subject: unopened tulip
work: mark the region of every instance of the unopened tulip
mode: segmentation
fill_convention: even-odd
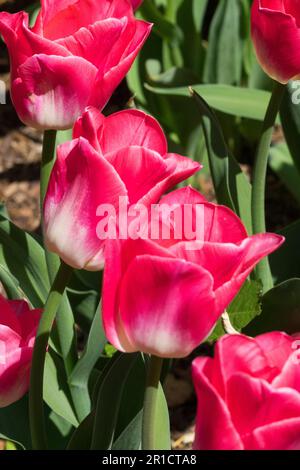
[[[150,220],[150,238],[141,236],[138,240],[113,241],[108,239],[105,252],[106,260],[103,291],[103,319],[107,338],[118,350],[129,352],[138,351],[168,358],[186,356],[204,340],[212,330],[218,319],[238,292],[247,277],[258,262],[281,245],[283,238],[274,234],[262,234],[249,237],[242,223],[236,215],[226,207],[207,202],[198,192],[189,187],[170,193],[162,199],[157,210],[161,207],[161,228],[170,225],[169,238],[165,237],[150,239],[154,221]],[[168,208],[177,207],[177,214],[170,218],[167,214]]]
[[[105,117],[95,109],[88,109],[77,122],[74,129],[74,140],[58,147],[57,159],[50,180],[44,206],[44,234],[46,244],[49,250],[57,253],[68,264],[79,269],[98,270],[102,268],[104,262],[103,251],[106,239],[100,237],[97,228],[104,211],[112,209],[118,215],[121,201],[127,213],[127,206],[141,204],[146,207],[157,202],[164,192],[193,174],[200,168],[199,164],[185,157],[168,152],[166,138],[159,124],[150,116],[138,110],[127,110]]]
[[[2,296],[0,296],[0,407],[6,407],[20,399],[28,390],[32,354],[36,332],[41,314],[41,310],[31,310],[26,302],[21,300],[7,300]]]
[[[200,357],[193,362],[193,378],[198,400],[198,406],[194,449],[203,450],[300,450],[300,371],[299,340],[281,332],[271,332],[252,338],[242,335],[228,335],[221,338],[216,345],[214,358]]]
[[[9,49],[11,64],[11,90],[12,100],[20,118],[25,124],[42,129],[70,129],[76,120],[89,105],[102,109],[128,71],[150,32],[152,25],[135,19],[132,6],[129,0],[42,0],[42,7],[34,26],[30,28],[28,24],[28,15],[24,11],[14,14],[0,12],[0,31]]]
[[[252,36],[258,60],[263,69],[270,77],[283,84],[287,83],[290,79],[298,79],[300,76],[300,9],[299,0],[253,0],[251,24]]]

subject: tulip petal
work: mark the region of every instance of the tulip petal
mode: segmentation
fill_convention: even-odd
[[[99,133],[99,138],[101,147],[104,154],[115,152],[121,149],[133,146],[137,146],[152,150],[163,156],[167,153],[167,142],[163,131],[158,122],[151,116],[139,110],[132,109],[119,112],[111,115],[106,118],[103,124],[103,127]],[[126,129],[126,132],[120,132],[120,129]]]
[[[227,403],[231,413],[233,423],[243,439],[245,439],[257,428],[290,418],[299,418],[300,414],[300,394],[294,390],[286,388],[276,389],[265,381],[242,373],[237,373],[228,380],[227,395]],[[240,399],[245,396],[245,400]]]
[[[239,263],[235,272],[232,276],[231,280],[220,286],[216,291],[217,309],[224,310],[233,299],[240,289],[243,283],[258,262],[263,258],[279,248],[284,241],[284,238],[278,235],[266,233],[267,234],[259,234],[247,238],[240,243],[240,246],[244,252],[242,262]]]
[[[0,325],[4,325],[21,335],[21,326],[19,322],[14,313],[14,311],[11,305],[11,302],[6,299],[1,295],[0,296]]]
[[[127,197],[127,191],[117,172],[104,158],[100,156],[83,137],[74,141],[61,145],[58,150],[58,156],[51,176],[44,207],[45,231],[45,238],[49,250],[58,253],[66,263],[76,268],[89,268],[89,262],[92,270],[102,269],[104,256],[100,255],[98,266],[93,259],[103,248],[103,241],[98,238],[97,231],[97,225],[101,219],[97,216],[98,205],[107,204],[113,207],[118,206],[120,196]]]
[[[13,353],[20,347],[21,340],[21,336],[15,331],[6,325],[0,324],[0,376],[2,371],[5,367],[9,357]]]
[[[126,24],[126,19],[108,19],[94,23],[86,28],[82,28],[72,35],[56,41],[56,44],[60,44],[72,54],[83,58],[94,65],[104,73],[104,68],[109,54],[111,53],[112,45],[117,42]]]
[[[203,369],[202,358],[197,358],[192,365],[193,380],[197,395],[198,400],[194,448],[196,450],[243,450],[243,444],[232,422],[230,414],[225,403],[203,373]]]
[[[80,137],[84,137],[94,147],[96,151],[102,155],[102,151],[99,140],[99,137],[102,131],[102,128],[106,119],[104,115],[96,108],[89,106],[86,110],[77,120],[74,126],[73,131],[73,139],[76,139]]]
[[[44,36],[52,40],[56,40],[66,36],[70,36],[77,32],[81,27],[88,27],[91,23],[91,18],[93,23],[109,18],[119,18],[126,17],[133,18],[133,12],[128,0],[120,0],[116,1],[106,0],[61,0],[53,2],[52,0],[44,0],[42,9],[40,14],[42,18],[37,21],[41,21],[43,25]]]
[[[225,335],[216,343],[214,358],[214,363],[209,376],[211,382],[222,396],[225,397],[227,384],[231,376],[236,372],[242,372],[251,376],[271,381],[274,376],[277,372],[268,362],[267,358],[255,339],[242,335]]]
[[[206,338],[217,320],[214,309],[214,296],[212,290],[212,279],[209,273],[203,269],[190,263],[170,258],[163,258],[156,256],[143,255],[135,258],[129,266],[123,278],[120,293],[120,315],[124,330],[135,350],[157,355],[163,357],[183,357],[187,355]]]
[[[120,51],[121,42],[125,42],[124,40],[120,40],[116,47],[116,53],[109,55],[109,60],[106,64],[106,71],[104,75],[102,70],[99,72],[93,91],[91,102],[102,110],[107,103],[113,92],[121,82],[131,67],[136,57],[149,35],[152,27],[151,24],[141,21],[136,21],[134,25],[135,33],[128,46],[122,55]]]
[[[10,305],[18,319],[19,323],[21,327],[21,335],[23,339],[22,346],[31,346],[32,341],[35,337],[42,311],[41,309],[30,309],[28,303],[23,300],[11,300]]]
[[[264,352],[271,367],[275,368],[279,372],[282,370],[285,364],[293,352],[292,345],[295,340],[296,339],[292,337],[283,332],[276,331],[258,335],[255,339],[257,343],[261,348]]]
[[[129,199],[131,204],[139,202],[144,204],[158,201],[160,197],[165,191],[169,185],[168,184],[169,178],[173,176],[165,160],[160,155],[155,152],[142,147],[131,147],[124,148],[112,154],[109,154],[105,157],[115,169],[124,183],[128,191]]]
[[[246,447],[249,450],[300,450],[300,417],[288,419],[278,422],[269,424],[265,426],[255,429],[252,434],[248,437]]]
[[[190,205],[192,210],[186,214],[184,219],[185,223],[191,225],[194,232],[196,229],[196,221],[201,215],[201,220],[203,228],[201,231],[203,241],[226,243],[238,243],[247,237],[246,231],[241,221],[229,208],[205,201],[199,193],[191,188],[184,188],[172,192],[161,199],[160,204],[172,205],[177,204],[189,206]],[[188,213],[190,216],[188,221]]]
[[[300,75],[300,49],[298,46],[300,42],[300,30],[294,17],[287,13],[281,12],[282,8],[275,10],[268,8],[270,2],[266,2],[261,0],[254,0],[252,7],[251,21],[252,37],[255,47],[257,57],[264,71],[272,78],[284,84],[291,79],[297,79]],[[272,1],[272,5],[276,6]],[[297,16],[299,20],[299,13]]]
[[[1,371],[1,362],[0,365],[0,380],[1,384],[0,395],[0,407],[6,407],[17,401],[27,392],[29,385],[30,370],[32,354],[32,348],[16,349],[15,353],[10,358],[10,366]]]
[[[134,349],[130,343],[123,330],[119,315],[120,285],[122,277],[131,261],[137,256],[144,254],[155,255],[170,258],[170,253],[155,243],[148,239],[142,240],[143,239],[133,240],[129,239],[125,241],[107,239],[105,246],[105,266],[103,284],[103,323],[107,338],[116,348],[122,351],[133,351]]]
[[[282,371],[273,379],[272,385],[276,388],[288,387],[297,391],[300,392],[300,367],[299,352],[295,351],[293,355],[292,353],[289,358],[284,365]]]
[[[76,57],[67,57],[49,56],[42,54],[30,57],[19,69],[19,78],[13,82],[12,97],[15,105],[23,122],[29,125],[38,126],[42,129],[66,129],[72,127],[73,123],[89,103],[91,86],[97,73],[97,69],[92,65],[83,59]]]

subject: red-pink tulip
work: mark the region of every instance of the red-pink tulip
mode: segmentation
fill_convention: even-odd
[[[57,159],[51,177],[45,200],[44,211],[45,240],[48,249],[59,254],[64,261],[75,268],[83,268],[96,271],[103,267],[103,249],[106,241],[100,237],[97,228],[100,220],[99,207],[113,208],[118,214],[120,199],[125,207],[138,204],[148,206],[157,202],[163,193],[198,170],[200,165],[187,158],[168,152],[166,139],[160,126],[152,117],[138,110],[123,111],[105,118],[100,112],[93,108],[87,110],[74,126],[74,140],[58,147]]]
[[[31,361],[35,337],[41,313],[41,310],[31,310],[26,302],[21,300],[9,301],[0,295],[0,407],[5,407],[19,400],[28,391]]]
[[[214,358],[200,357],[193,362],[193,377],[198,399],[198,407],[194,448],[201,450],[300,450],[300,357],[297,348],[300,344],[295,338],[281,332],[272,332],[253,338],[242,335],[228,335],[221,338],[216,345]]]
[[[161,229],[169,225],[170,238],[162,236],[163,231],[159,233],[160,239],[147,239],[143,237],[137,240],[114,241],[108,239],[105,252],[106,266],[104,274],[103,299],[103,316],[105,331],[109,340],[117,349],[128,352],[141,351],[163,357],[182,357],[187,355],[209,335],[219,317],[238,292],[242,284],[258,261],[281,245],[283,238],[274,234],[262,234],[248,237],[243,225],[237,216],[228,208],[207,202],[199,193],[191,188],[185,188],[169,194],[162,199],[157,209],[161,215]],[[169,207],[177,207],[182,216],[169,217],[168,212]],[[200,234],[194,229],[200,223]],[[154,224],[153,219],[150,223],[150,233]]]
[[[8,47],[11,61],[11,88],[12,100],[21,120],[28,125],[43,129],[65,129],[70,128],[88,105],[103,108],[116,88],[128,71],[151,30],[151,24],[134,19],[132,6],[129,0],[42,0],[42,9],[32,29],[28,25],[28,15],[24,11],[14,14],[0,13],[0,31]]]
[[[300,78],[300,4],[299,0],[253,0],[252,15],[251,21],[252,36],[258,60],[266,73],[271,77],[281,83],[285,84],[292,79]]]

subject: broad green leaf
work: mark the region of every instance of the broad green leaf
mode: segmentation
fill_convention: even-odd
[[[141,444],[142,422],[143,412],[141,410],[121,433],[112,446],[112,450],[141,450]]]
[[[241,25],[241,4],[240,0],[220,0],[211,25],[209,34],[208,45],[204,74],[204,82],[208,83],[239,84],[241,79],[243,59],[243,47]]]
[[[76,403],[80,410],[80,414],[79,419],[82,420],[91,412],[91,403],[89,391],[89,378],[92,371],[102,353],[106,343],[107,343],[106,337],[103,329],[101,317],[101,306],[99,306],[94,317],[84,352],[74,368],[69,380],[69,384],[72,391],[72,396],[76,396]]]
[[[92,412],[84,419],[74,432],[67,447],[67,450],[90,450],[93,431],[94,417],[94,413]]]
[[[236,160],[229,154],[222,132],[222,130],[215,115],[204,100],[196,93],[192,90],[192,94],[199,108],[202,118],[211,173],[218,202],[226,205],[236,212],[241,218],[250,234],[252,233],[251,212],[251,186]]]
[[[272,274],[276,283],[280,283],[292,278],[300,278],[300,248],[299,244],[300,236],[300,220],[299,220],[279,231],[278,234],[285,236],[285,243],[280,248],[270,255],[270,263]]]
[[[263,121],[270,98],[271,94],[267,91],[251,89],[226,85],[213,84],[211,85],[193,85],[193,90],[199,94],[207,102],[210,107],[214,109],[230,115]],[[168,96],[189,96],[189,91],[187,87],[181,87],[167,88],[152,86],[145,84],[146,89],[156,94]]]
[[[182,33],[180,29],[174,24],[166,19],[160,11],[154,4],[151,0],[144,0],[140,8],[139,12],[143,18],[150,22],[154,23],[153,32],[158,35],[162,38],[173,44],[179,43],[182,39]]]
[[[49,348],[46,357],[44,380],[44,400],[53,411],[75,427],[78,427],[78,421],[76,417],[71,403],[71,399],[67,383],[67,379],[61,358],[53,351]]]
[[[21,299],[25,297],[25,295],[21,289],[18,281],[5,267],[0,264],[0,281],[2,284],[9,299]]]
[[[159,384],[157,400],[156,407],[156,416],[155,420],[156,428],[154,433],[155,437],[154,444],[154,450],[171,450],[170,422],[169,413],[167,404],[164,392],[161,384]]]
[[[298,143],[300,139],[300,93],[299,94],[300,86],[300,82],[298,81],[288,83],[283,99],[280,110],[280,116],[285,137],[286,141],[295,165],[300,173],[300,151]]]
[[[271,331],[284,331],[290,334],[296,333],[300,331],[300,279],[295,278],[284,282],[270,290],[262,297],[262,309],[261,314],[250,323],[245,330],[246,334],[252,336]]]
[[[128,354],[120,354],[109,369],[102,382],[98,391],[97,402],[95,412],[95,416],[92,443],[91,448],[94,450],[107,450],[111,449],[113,443],[120,406],[123,391],[128,375],[138,356],[137,354]]]
[[[293,195],[300,205],[300,173],[298,169],[295,165],[288,148],[285,142],[273,146],[270,150],[270,155],[269,164],[271,168],[278,176],[285,185]]]
[[[229,314],[230,321],[235,330],[240,332],[257,316],[261,314],[261,285],[259,282],[246,280],[240,291],[227,309],[227,313]],[[221,320],[219,320],[213,332],[210,336],[208,341],[214,341],[225,334]]]
[[[31,444],[29,424],[28,407],[28,400],[27,395],[20,400],[13,404],[9,406],[4,408],[0,408],[0,438],[7,439],[14,442],[24,449],[31,449]]]
[[[43,306],[50,287],[45,258],[44,250],[35,238],[30,235],[16,226],[5,217],[0,214],[0,264],[8,270],[18,281],[26,296],[35,308]]]

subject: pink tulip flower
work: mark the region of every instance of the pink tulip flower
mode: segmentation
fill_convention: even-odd
[[[27,391],[29,386],[29,381],[31,361],[35,337],[41,313],[41,310],[31,310],[26,302],[21,300],[7,300],[2,296],[0,296],[0,407],[6,407],[20,399]]]
[[[194,449],[203,450],[300,450],[300,371],[299,340],[281,332],[272,332],[253,338],[242,335],[228,335],[221,338],[216,345],[214,358],[200,357],[193,362],[193,379],[198,399],[198,406]]]
[[[192,211],[187,211],[185,217],[171,218],[170,239],[146,239],[118,241],[108,240],[105,253],[106,261],[103,290],[103,321],[108,340],[119,350],[129,352],[138,351],[168,358],[185,357],[209,335],[222,313],[238,292],[243,283],[256,264],[265,256],[272,252],[282,244],[283,238],[274,234],[261,234],[249,237],[242,223],[236,215],[226,207],[207,202],[197,191],[189,187],[171,192],[160,201],[162,225],[166,225],[168,207],[179,207],[182,211],[191,206]],[[199,236],[191,238],[185,229],[196,226],[197,220],[201,228]],[[181,225],[185,225],[183,234],[180,238]]]
[[[50,180],[44,206],[44,234],[46,244],[49,250],[57,253],[67,264],[79,269],[97,270],[102,269],[104,261],[103,251],[106,240],[99,238],[97,227],[100,220],[98,207],[113,207],[118,214],[120,198],[126,207],[142,203],[146,207],[157,202],[164,192],[193,174],[200,168],[199,164],[185,157],[168,152],[166,139],[161,128],[155,119],[141,111],[135,110],[124,111],[105,117],[94,108],[87,110],[74,126],[74,140],[59,146],[57,154],[57,159]]]
[[[290,79],[298,79],[300,76],[300,4],[299,0],[253,0],[251,24],[252,36],[258,60],[264,71],[272,78],[283,84],[287,83]]]
[[[12,100],[20,118],[25,124],[41,129],[70,129],[76,120],[89,105],[102,109],[130,68],[139,51],[150,33],[151,25],[146,22],[135,20],[130,0],[41,0],[42,7],[34,26],[30,28],[28,24],[28,15],[24,11],[14,14],[0,12],[0,31],[9,49],[11,64],[11,90]]]

